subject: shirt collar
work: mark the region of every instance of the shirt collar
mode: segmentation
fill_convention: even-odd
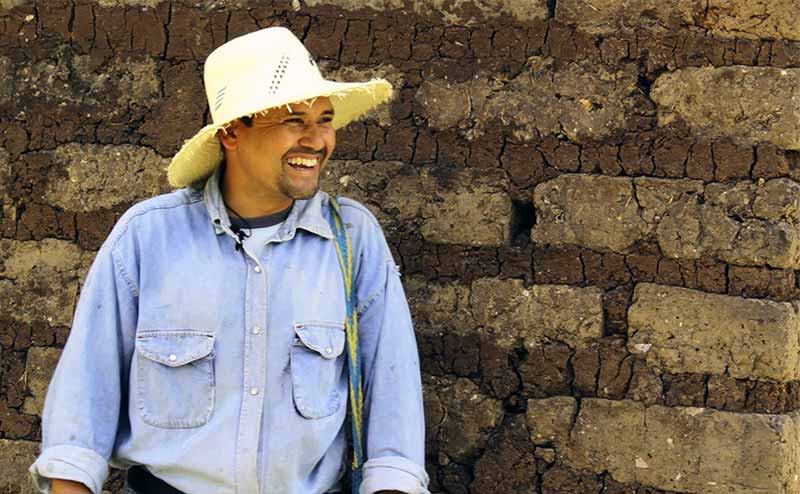
[[[333,239],[333,233],[327,220],[323,216],[323,206],[327,206],[328,197],[325,192],[318,190],[314,196],[307,200],[295,200],[291,211],[278,232],[278,240],[283,241],[293,238],[298,228],[310,232],[327,239]],[[216,234],[227,233],[234,236],[231,226],[230,218],[224,203],[221,191],[222,167],[220,166],[208,179],[204,188],[203,195],[206,206]]]

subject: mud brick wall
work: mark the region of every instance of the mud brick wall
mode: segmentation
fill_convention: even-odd
[[[81,283],[97,249],[119,215],[134,202],[167,189],[163,170],[177,148],[209,119],[201,79],[203,58],[226,39],[267,26],[286,25],[303,39],[328,75],[345,81],[384,75],[398,88],[394,102],[341,132],[336,157],[324,179],[326,189],[364,201],[381,220],[404,276],[422,352],[428,428],[428,467],[434,493],[645,494],[800,494],[800,315],[798,311],[800,251],[800,77],[800,17],[796,0],[669,0],[275,0],[0,0],[0,484],[4,492],[32,493],[25,470],[38,449],[42,403],[48,381],[66,338]],[[119,489],[118,473],[108,489]]]

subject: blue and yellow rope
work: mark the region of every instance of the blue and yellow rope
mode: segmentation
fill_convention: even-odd
[[[345,323],[348,371],[349,379],[349,394],[353,448],[353,461],[351,466],[352,494],[358,494],[362,476],[362,469],[364,462],[362,417],[363,413],[363,396],[360,347],[359,343],[356,295],[353,286],[353,263],[350,239],[341,217],[339,205],[335,198],[330,197],[330,206],[329,222],[334,233],[336,252],[342,270],[346,302],[346,318]]]

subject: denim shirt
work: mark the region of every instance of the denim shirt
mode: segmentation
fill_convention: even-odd
[[[139,203],[123,215],[99,251],[82,290],[71,332],[48,391],[44,412],[42,452],[30,469],[39,491],[50,492],[50,477],[78,481],[100,494],[110,466],[144,465],[155,475],[188,494],[307,494],[347,490],[340,479],[346,467],[347,378],[344,325],[345,309],[343,281],[328,220],[328,195],[320,191],[312,199],[296,201],[288,218],[257,259],[249,252],[235,249],[236,242],[220,192],[219,171],[199,190],[183,189]],[[367,460],[360,494],[386,490],[427,494],[428,478],[424,470],[424,423],[418,353],[409,312],[399,275],[378,222],[361,204],[341,198],[341,211],[352,240],[365,394],[364,424]]]

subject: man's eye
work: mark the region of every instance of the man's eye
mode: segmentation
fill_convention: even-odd
[[[321,124],[329,124],[332,122],[333,118],[334,117],[323,117],[320,121]]]
[[[284,119],[284,123],[297,124],[304,124],[304,123],[303,119],[299,118],[293,118],[285,120]]]

